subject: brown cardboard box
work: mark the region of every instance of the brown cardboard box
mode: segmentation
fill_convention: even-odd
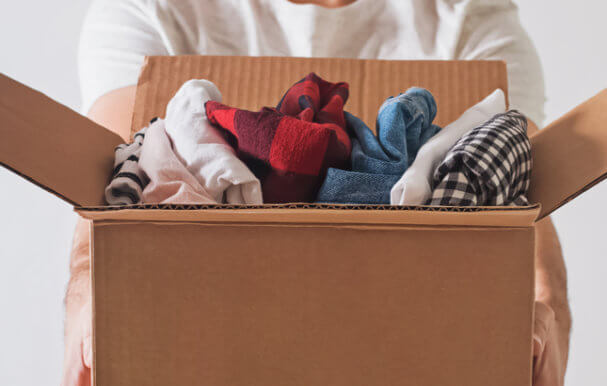
[[[531,384],[531,337],[534,290],[534,222],[607,176],[607,92],[603,91],[532,137],[534,170],[529,198],[536,204],[526,207],[447,208],[294,204],[252,207],[221,205],[137,205],[126,207],[103,207],[103,190],[112,166],[114,147],[122,141],[117,135],[11,79],[0,76],[0,163],[74,205],[79,214],[92,220],[92,270],[94,305],[94,379],[96,386],[205,384],[217,386],[261,385],[346,386],[411,384],[421,386],[452,385],[522,386]],[[251,109],[274,104],[290,85],[312,70],[328,80],[350,82],[351,94],[346,108],[372,125],[378,106],[387,97],[414,85],[428,88],[438,100],[438,125],[445,125],[497,87],[507,90],[506,68],[503,62],[422,62],[331,59],[220,57],[150,57],[141,73],[132,129],[138,129],[153,116],[163,116],[166,103],[185,79],[208,78],[218,85],[228,104]]]

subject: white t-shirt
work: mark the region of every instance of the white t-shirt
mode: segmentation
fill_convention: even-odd
[[[83,112],[87,112],[96,99],[114,89],[136,84],[145,55],[169,55],[190,54],[364,58],[371,59],[497,59],[507,61],[511,107],[518,109],[540,126],[544,118],[544,85],[541,65],[535,49],[519,21],[517,7],[509,0],[358,0],[342,8],[325,8],[310,4],[298,4],[285,0],[94,0],[84,23],[79,53],[80,75],[83,99]]]

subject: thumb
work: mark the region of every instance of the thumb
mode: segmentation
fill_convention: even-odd
[[[82,351],[82,361],[85,367],[89,369],[92,367],[92,311],[91,300],[89,299],[81,311],[80,320],[81,329],[82,333],[81,337],[82,337],[81,347]]]
[[[542,337],[537,334],[534,331],[533,336],[533,356],[535,357],[539,357],[542,353],[545,342]]]
[[[555,319],[555,315],[553,310],[549,306],[542,302],[536,301],[534,305],[534,318],[533,341],[533,355],[536,357],[540,356],[544,350],[549,333]]]
[[[82,355],[83,363],[88,369],[92,368],[92,338],[90,334],[88,335],[83,337],[82,348]]]

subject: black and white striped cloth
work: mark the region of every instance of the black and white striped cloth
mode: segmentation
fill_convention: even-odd
[[[149,181],[147,177],[140,167],[138,162],[145,136],[147,127],[141,130],[134,135],[132,144],[122,144],[116,147],[115,152],[115,156],[114,167],[111,180],[105,190],[105,196],[106,200],[109,205],[123,205],[136,204],[141,202],[143,190]]]
[[[468,132],[456,143],[435,171],[433,179],[433,189],[432,196],[426,204],[430,205],[457,206],[478,206],[529,205],[526,195],[530,182],[530,174],[532,165],[530,144],[527,134],[527,121],[524,115],[515,110],[511,110],[505,113],[496,115],[484,124]]]

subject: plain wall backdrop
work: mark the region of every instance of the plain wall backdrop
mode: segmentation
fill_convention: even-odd
[[[68,277],[68,259],[72,234],[76,217],[69,205],[0,167],[0,385],[59,385],[63,354],[63,299]],[[569,281],[569,295],[574,319],[567,385],[607,386],[607,353],[607,309],[604,298],[607,293],[607,244],[604,239],[607,226],[607,181],[558,211],[554,218],[561,240],[568,269]],[[544,67],[547,96],[547,123],[607,86],[607,50],[605,46],[607,3],[602,1],[535,0],[518,2],[522,21],[537,46]],[[0,71],[41,91],[76,110],[80,108],[76,55],[80,26],[90,0],[19,1],[4,3],[0,16]]]

